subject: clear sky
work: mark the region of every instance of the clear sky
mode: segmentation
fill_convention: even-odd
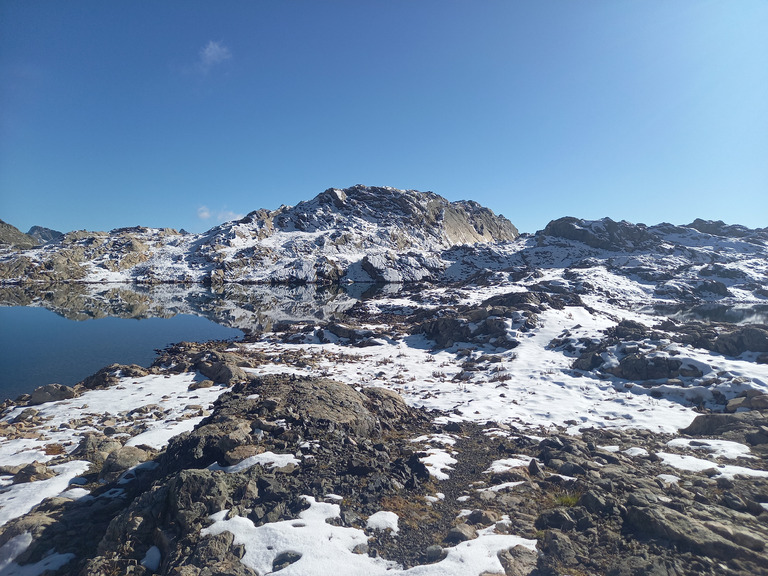
[[[65,231],[76,229],[102,230],[137,225],[203,230],[249,211],[308,200],[327,188],[365,184],[433,191],[451,200],[473,199],[508,217],[522,231],[533,232],[558,216],[609,217],[650,224],[666,221],[682,224],[699,217],[758,227],[768,226],[768,0],[481,0],[358,0],[166,1],[0,0],[0,218],[24,230],[35,224]]]

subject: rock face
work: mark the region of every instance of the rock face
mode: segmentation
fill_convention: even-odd
[[[39,245],[57,241],[64,237],[64,233],[52,229],[39,226],[33,226],[27,233],[27,235],[35,239]]]
[[[624,221],[616,222],[608,217],[598,221],[588,221],[571,217],[564,217],[549,223],[541,233],[542,235],[563,238],[578,241],[595,248],[615,251],[648,247],[655,238],[644,225],[635,225]]]
[[[739,238],[755,243],[764,243],[768,238],[768,228],[754,230],[738,225],[727,225],[720,221],[706,221],[698,219],[686,226],[676,226],[666,223],[655,226],[647,226],[643,224],[635,224],[624,221],[616,222],[609,218],[591,221],[570,217],[565,217],[550,222],[538,235],[561,238],[581,242],[593,248],[615,251],[633,251],[639,248],[651,248],[674,234],[686,234],[692,229],[708,236],[715,236],[723,238]]]
[[[1,220],[0,221],[0,247],[5,246],[18,249],[26,249],[31,248],[37,245],[38,241],[33,237],[23,233],[15,227]]]

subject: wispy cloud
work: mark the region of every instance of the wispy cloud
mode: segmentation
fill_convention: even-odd
[[[210,41],[199,51],[199,59],[197,63],[197,70],[205,75],[220,64],[232,58],[232,54],[229,48],[220,42],[214,41]]]
[[[197,211],[198,218],[202,220],[208,220],[213,219],[217,222],[222,222],[241,219],[244,215],[233,211],[226,208],[226,206],[214,213],[207,206],[203,205],[198,208]]]
[[[217,215],[218,220],[223,221],[237,220],[242,219],[245,215],[229,210],[221,210]]]

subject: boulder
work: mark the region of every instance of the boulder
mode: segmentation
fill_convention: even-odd
[[[56,383],[53,383],[36,388],[31,394],[30,398],[27,403],[29,405],[37,405],[49,402],[53,402],[73,398],[77,395],[74,389],[68,386]]]
[[[380,425],[377,418],[366,407],[366,397],[347,384],[328,379],[294,379],[283,377],[261,378],[253,388],[265,401],[257,404],[272,413],[272,418],[279,418],[283,413],[293,420],[300,419],[304,426],[318,430],[330,430],[341,429],[357,437],[369,438],[380,434]],[[396,412],[395,400],[389,395],[386,403]],[[374,392],[374,397],[384,398],[383,394]]]
[[[756,410],[768,410],[768,394],[761,394],[753,397],[749,399],[749,405],[751,409]]]
[[[434,341],[437,348],[448,348],[457,342],[468,341],[473,334],[466,320],[455,318],[444,317],[425,322],[420,327],[420,331],[429,339]]]
[[[102,469],[99,475],[100,480],[107,482],[111,482],[117,480],[123,472],[145,461],[149,458],[149,454],[145,451],[136,447],[130,446],[125,446],[110,453],[104,462]]]
[[[457,544],[469,540],[477,538],[477,533],[475,528],[466,523],[462,523],[450,529],[444,540],[447,543]]]
[[[737,356],[747,351],[758,352],[768,352],[768,329],[756,326],[747,326],[737,330],[718,336],[714,343],[714,350],[722,354],[732,356]]]
[[[109,455],[111,453],[122,448],[122,444],[117,440],[104,435],[91,433],[84,436],[81,440],[77,448],[72,452],[72,456],[90,461],[95,464],[102,465]]]
[[[90,390],[106,388],[118,384],[121,377],[137,378],[147,376],[150,372],[146,369],[137,365],[130,365],[112,364],[102,369],[82,381],[77,385]]]
[[[673,543],[684,550],[705,556],[727,560],[733,558],[744,556],[749,556],[749,550],[721,536],[710,529],[705,524],[686,515],[671,509],[655,506],[642,507],[630,506],[627,511],[624,524],[626,529],[631,532]]]
[[[21,468],[15,475],[12,482],[15,484],[27,483],[52,478],[57,475],[51,470],[49,470],[45,464],[35,461]]]
[[[644,354],[630,354],[622,359],[617,367],[607,370],[614,375],[629,380],[637,380],[641,381],[674,378],[678,376],[682,362],[678,359],[666,357],[649,357]]]
[[[364,388],[362,392],[367,399],[366,404],[370,411],[378,415],[383,427],[387,429],[394,429],[416,417],[415,413],[406,404],[400,395],[393,391],[385,388],[377,387]]]
[[[737,413],[733,414],[704,414],[697,416],[689,426],[679,431],[683,434],[694,436],[719,436],[727,432],[743,428],[749,426],[754,419],[752,415],[748,413]]]
[[[222,362],[207,362],[203,361],[196,364],[195,368],[201,373],[215,383],[229,385],[236,383],[247,381],[249,377],[241,368],[235,365]]]
[[[506,576],[527,576],[533,573],[536,567],[538,555],[537,552],[521,545],[518,545],[514,547],[498,554],[498,558],[502,565]]]

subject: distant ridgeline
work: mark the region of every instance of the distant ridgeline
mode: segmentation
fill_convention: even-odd
[[[698,220],[684,227],[667,224],[649,226],[608,219],[588,221],[567,217],[550,222],[541,232],[520,236],[512,222],[473,201],[450,202],[434,193],[357,185],[343,190],[331,189],[293,207],[254,211],[240,220],[228,222],[201,234],[140,227],[117,229],[110,232],[72,232],[65,234],[35,227],[26,235],[6,223],[0,224],[0,283],[9,284],[69,282],[298,284],[449,282],[491,282],[502,273],[507,279],[524,278],[544,268],[567,269],[571,290],[588,289],[591,269],[602,268],[655,286],[656,295],[672,299],[720,299],[735,295],[768,298],[765,270],[768,259],[768,229],[749,229],[742,226]]]

